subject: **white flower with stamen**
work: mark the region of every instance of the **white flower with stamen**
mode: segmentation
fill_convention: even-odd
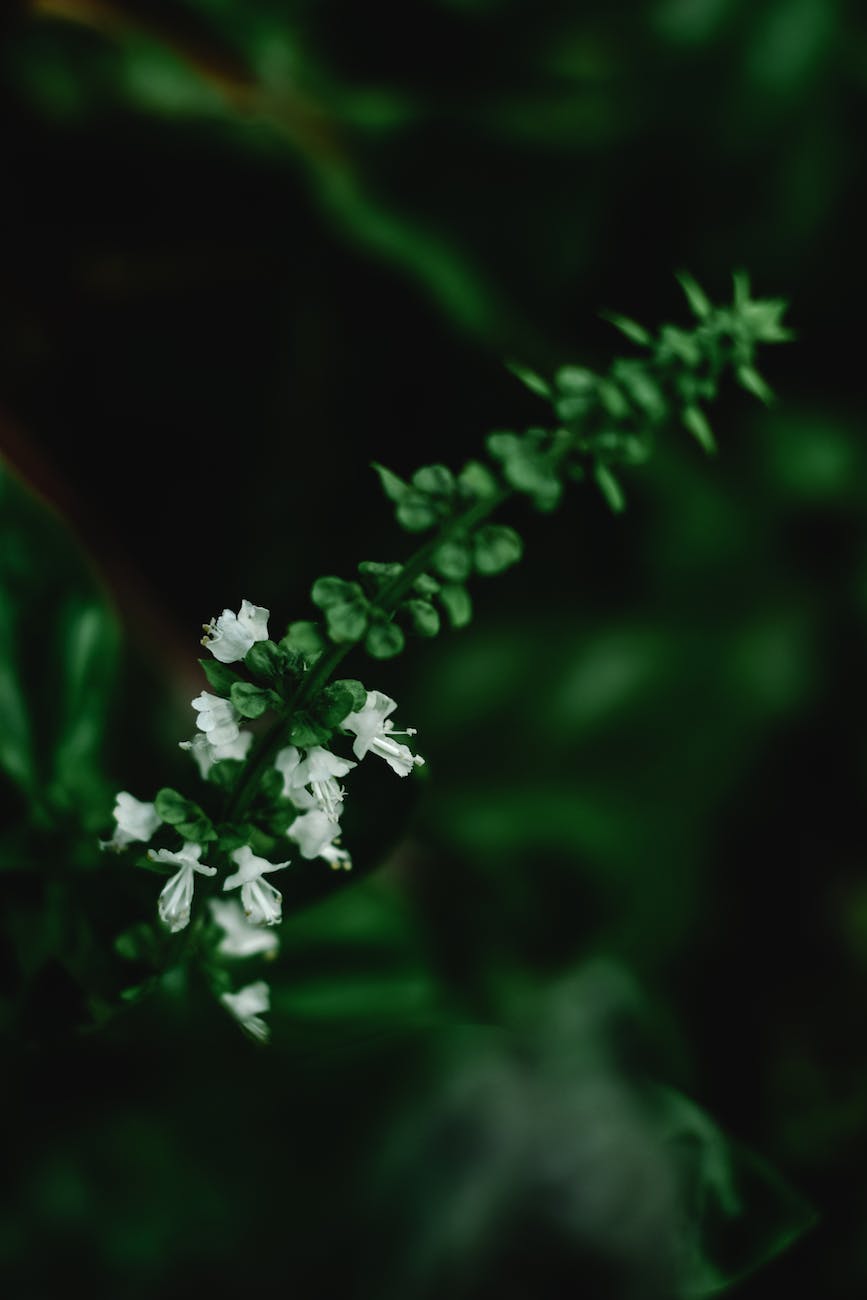
[[[219,662],[226,664],[242,660],[254,643],[268,639],[268,620],[270,611],[244,600],[238,615],[227,609],[216,619],[204,626],[203,644]]]
[[[102,849],[110,848],[117,851],[134,842],[147,842],[162,823],[153,803],[140,801],[127,792],[119,792],[116,797],[113,815],[116,825],[110,840],[98,841]]]
[[[269,1028],[261,1016],[270,1010],[270,990],[266,981],[257,981],[246,986],[234,993],[227,992],[220,995],[220,1000],[245,1031],[258,1041],[267,1042],[270,1032]]]
[[[334,844],[327,844],[320,851],[318,856],[326,861],[334,871],[342,869],[347,871],[352,869],[352,858],[348,851],[338,847]]]
[[[218,747],[231,746],[237,741],[239,734],[238,720],[240,716],[230,701],[222,699],[207,692],[202,692],[192,703],[192,707],[197,713],[196,726],[205,734],[212,745]]]
[[[254,738],[251,731],[240,731],[235,740],[226,745],[214,745],[210,738],[210,734],[198,733],[191,741],[179,742],[179,748],[190,752],[197,765],[202,779],[206,778],[214,764],[224,759],[232,759],[241,760],[245,759]]]
[[[225,957],[244,958],[256,955],[274,956],[279,948],[279,939],[275,931],[250,924],[238,902],[234,900],[225,901],[211,899],[210,908],[214,921],[224,931],[216,949],[218,954]]]
[[[200,862],[202,848],[199,844],[186,842],[178,853],[163,849],[148,854],[152,861],[179,866],[179,870],[167,882],[160,894],[158,902],[158,911],[161,921],[174,933],[186,927],[189,923],[194,890],[194,878],[196,873],[211,876],[216,875],[216,869]]]
[[[274,925],[280,922],[282,915],[282,896],[276,888],[261,878],[265,874],[281,870],[289,865],[289,861],[274,864],[253,854],[249,846],[243,846],[233,851],[231,857],[240,869],[223,882],[223,891],[241,887],[241,905],[249,921],[256,925]]]
[[[307,750],[306,755],[302,760],[299,749],[289,746],[279,752],[274,765],[283,777],[285,795],[300,809],[318,809],[324,812],[333,820],[337,820],[345,793],[337,779],[344,776],[357,765],[353,761],[341,758],[320,746],[314,746]]]
[[[424,758],[412,753],[408,746],[395,740],[396,736],[414,736],[417,730],[410,728],[400,732],[395,730],[389,716],[397,707],[396,702],[379,691],[369,691],[363,710],[349,714],[343,721],[342,726],[356,735],[352,750],[357,758],[362,760],[369,751],[381,756],[397,774],[403,777],[409,774],[413,767],[424,765]]]
[[[340,835],[341,829],[338,822],[331,818],[322,809],[313,809],[295,818],[287,831],[287,836],[297,844],[303,857],[309,860],[319,857],[324,857],[335,841]]]

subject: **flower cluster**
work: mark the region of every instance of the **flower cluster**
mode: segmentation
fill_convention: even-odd
[[[380,755],[399,776],[406,776],[424,761],[405,742],[415,731],[396,731],[391,717],[397,703],[378,691],[367,691],[357,682],[336,683],[321,690],[315,714],[297,715],[285,697],[296,695],[314,663],[285,645],[275,645],[268,637],[269,610],[244,601],[237,615],[228,610],[206,627],[203,643],[217,662],[202,661],[214,693],[204,691],[193,700],[197,733],[180,747],[192,754],[202,778],[230,790],[229,804],[239,805],[237,794],[255,734],[240,723],[274,707],[291,743],[278,749],[262,779],[263,793],[244,816],[215,822],[203,809],[174,790],[162,789],[152,804],[140,801],[126,791],[116,796],[114,834],[101,846],[117,851],[150,841],[165,828],[181,838],[180,846],[151,848],[142,864],[170,875],[156,900],[159,919],[170,935],[184,930],[191,922],[197,877],[215,877],[222,866],[221,893],[237,891],[240,902],[210,899],[211,930],[219,932],[210,946],[215,960],[274,955],[279,945],[272,929],[282,920],[282,895],[266,876],[288,868],[291,860],[273,861],[267,855],[288,839],[306,860],[321,858],[334,869],[352,867],[351,854],[340,846],[340,818],[346,793],[341,781],[369,753]],[[268,1034],[261,1013],[268,1009],[268,985],[260,980],[235,992],[215,988],[221,1001],[250,1035],[262,1041]],[[353,759],[334,752],[323,741],[342,735],[352,738]],[[234,665],[240,664],[264,685],[244,679]]]
[[[681,426],[709,453],[716,447],[706,410],[727,370],[754,396],[769,402],[772,392],[754,366],[757,349],[792,337],[782,323],[783,301],[753,299],[745,276],[736,276],[732,304],[714,308],[696,282],[683,275],[681,282],[695,320],[692,330],[666,325],[655,335],[627,317],[607,315],[636,351],[598,372],[574,365],[561,367],[548,379],[515,365],[514,374],[550,409],[544,427],[490,433],[484,459],[471,459],[457,472],[441,464],[422,466],[406,480],[380,464],[372,466],[403,530],[429,536],[405,562],[361,560],[352,579],[321,575],[310,588],[317,620],[293,622],[279,642],[269,638],[269,610],[245,600],[237,613],[227,609],[204,627],[202,668],[209,688],[193,699],[196,734],[180,746],[190,753],[210,793],[209,806],[222,795],[222,807],[215,814],[168,787],[144,804],[125,791],[117,796],[114,833],[102,846],[118,853],[162,835],[180,840],[155,846],[141,864],[170,875],[158,898],[157,913],[169,936],[190,926],[197,879],[221,875],[220,893],[237,891],[237,900],[211,903],[207,966],[214,974],[214,992],[252,1037],[266,1037],[267,984],[258,980],[234,992],[222,982],[220,962],[273,955],[278,942],[270,931],[282,918],[282,896],[267,877],[291,865],[283,856],[288,839],[304,860],[322,859],[335,869],[352,867],[350,853],[340,844],[345,778],[372,752],[403,778],[424,761],[405,743],[415,732],[394,728],[395,701],[353,679],[331,680],[338,664],[357,646],[378,661],[398,655],[410,636],[435,637],[446,619],[455,628],[465,627],[473,615],[468,580],[502,573],[522,557],[524,543],[514,528],[489,518],[511,496],[522,493],[541,512],[555,509],[571,483],[593,483],[615,512],[625,507],[619,471],[643,463],[663,426]],[[258,738],[245,721],[253,722],[271,712],[272,727]]]

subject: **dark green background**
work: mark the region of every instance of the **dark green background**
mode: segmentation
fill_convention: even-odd
[[[65,18],[19,4],[2,18],[4,216],[0,255],[0,429],[5,457],[79,536],[98,576],[84,577],[63,526],[8,487],[4,495],[4,652],[19,665],[0,694],[8,737],[13,695],[36,720],[38,792],[4,787],[4,1016],[11,1048],[4,1118],[13,1194],[0,1239],[16,1300],[77,1283],[111,1296],[222,1296],[268,1285],[301,1296],[672,1295],[668,1245],[691,1242],[723,1279],[737,1279],[805,1220],[798,1194],[818,1215],[808,1235],[739,1284],[738,1296],[851,1297],[865,1289],[867,901],[863,822],[867,557],[863,374],[866,29],[856,0],[659,0],[620,4],[442,0],[438,3],[69,3]],[[735,268],[748,268],[759,296],[787,295],[798,342],[771,352],[764,369],[780,400],[769,412],[735,390],[711,413],[721,454],[712,462],[676,430],[628,483],[628,514],[616,520],[590,491],[576,489],[553,519],[514,509],[528,552],[518,569],[478,589],[474,624],[384,665],[355,663],[366,683],[394,695],[428,762],[422,778],[400,784],[386,769],[357,772],[345,825],[358,865],[350,880],[305,863],[283,891],[293,911],[274,970],[274,1048],[257,1053],[203,993],[165,994],[90,1029],[131,974],[111,951],[116,932],[151,913],[157,880],[109,871],[91,847],[117,787],[149,799],[160,784],[190,780],[174,743],[189,733],[199,623],[245,596],[274,610],[274,628],[308,615],[312,579],[407,553],[367,464],[461,463],[491,430],[543,422],[548,412],[501,363],[605,365],[622,340],[596,313],[612,307],[651,325],[688,316],[672,272],[686,266],[719,301]],[[716,1177],[712,1142],[682,1156],[698,1189],[681,1219],[666,1190],[682,1159],[650,1118],[658,1084],[688,1095],[728,1136],[744,1207],[736,1232],[718,1236],[698,1207]],[[111,650],[78,687],[69,648],[103,588],[123,632],[109,719],[101,731]],[[56,758],[77,711],[94,722]]]

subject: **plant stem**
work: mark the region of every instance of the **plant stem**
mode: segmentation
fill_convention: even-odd
[[[286,715],[276,721],[260,739],[246,763],[229,797],[224,812],[224,819],[229,821],[241,815],[249,805],[264,770],[287,741],[295,714],[324,687],[338,666],[358,643],[335,644],[325,652],[303,679],[287,706]],[[472,529],[514,494],[513,489],[504,486],[491,496],[477,502],[470,508],[450,519],[408,559],[397,576],[384,586],[371,604],[384,613],[392,612],[424,571],[438,548],[455,533]]]

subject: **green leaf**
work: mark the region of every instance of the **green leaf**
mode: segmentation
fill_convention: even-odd
[[[478,500],[486,500],[496,496],[499,491],[499,485],[495,476],[486,465],[476,460],[471,460],[464,466],[458,477],[458,483],[460,488],[465,494]]]
[[[382,488],[386,496],[395,503],[399,503],[408,490],[408,486],[400,477],[384,466],[376,462],[372,462],[372,467],[378,474]]]
[[[331,729],[323,725],[305,711],[300,711],[294,717],[291,726],[289,735],[290,743],[299,748],[309,748],[316,745],[325,745],[331,736]]]
[[[214,763],[209,770],[207,780],[219,788],[228,790],[233,788],[244,766],[243,761],[235,759],[221,759]]]
[[[715,453],[716,445],[712,430],[705,414],[699,407],[693,405],[686,408],[682,415],[684,425],[693,435],[705,451],[709,454]]]
[[[239,714],[243,717],[252,719],[259,717],[269,709],[280,703],[280,698],[271,690],[259,687],[251,683],[241,682],[236,682],[232,688],[230,696],[231,702]]]
[[[697,281],[688,272],[678,272],[676,277],[686,297],[693,314],[699,319],[704,320],[711,314],[712,308],[711,302]]]
[[[280,648],[271,639],[254,643],[244,658],[244,664],[253,675],[267,682],[277,681],[282,675],[287,665],[285,656],[281,652]]]
[[[171,788],[166,787],[159,791],[155,799],[155,806],[157,813],[166,824],[172,826],[184,839],[199,843],[214,841],[217,837],[209,818],[199,806]]]
[[[436,523],[439,516],[437,511],[426,494],[409,488],[406,494],[397,506],[396,515],[398,522],[409,532],[421,532],[431,527]]]
[[[381,562],[363,561],[358,564],[358,570],[361,575],[372,579],[375,589],[379,590],[399,576],[404,566],[397,562]]]
[[[756,397],[766,405],[771,405],[774,401],[774,395],[773,391],[762,377],[752,366],[743,365],[737,368],[737,379],[742,387]]]
[[[350,602],[363,595],[362,590],[358,583],[347,581],[331,576],[317,579],[311,590],[311,598],[314,604],[326,610],[335,605]]]
[[[372,657],[380,659],[390,658],[400,653],[404,646],[405,640],[402,630],[394,622],[374,623],[368,631],[365,643],[366,650]]]
[[[441,585],[438,580],[425,573],[421,573],[415,580],[413,584],[413,590],[422,596],[430,596],[436,594],[439,590]]]
[[[597,462],[594,468],[594,477],[609,506],[614,513],[621,513],[625,508],[625,497],[618,481],[609,468],[601,462]]]
[[[339,644],[353,643],[361,639],[367,627],[369,605],[366,598],[362,597],[330,605],[326,611],[326,621],[328,632],[332,640]]]
[[[199,663],[211,688],[221,697],[228,698],[232,687],[239,679],[238,673],[232,668],[214,659],[198,659]]]
[[[116,937],[113,946],[118,955],[127,960],[158,964],[161,943],[152,926],[145,922],[138,922],[124,931]]]
[[[472,570],[472,552],[467,542],[452,540],[443,543],[434,554],[433,561],[434,566],[443,577],[450,581],[461,581],[468,577]]]
[[[286,635],[280,640],[280,647],[299,653],[309,660],[319,656],[325,648],[326,644],[318,623],[303,620],[290,623]]]
[[[597,377],[591,370],[581,367],[571,366],[560,367],[555,376],[555,382],[563,394],[576,397],[591,397],[595,392],[597,384]]]
[[[446,612],[452,626],[457,629],[466,626],[472,619],[472,602],[469,594],[465,587],[459,584],[450,584],[442,588],[438,597]]]
[[[511,361],[506,361],[505,364],[508,370],[533,393],[544,398],[551,398],[551,387],[544,379],[531,369]]]
[[[602,318],[612,325],[633,342],[640,346],[648,346],[652,344],[653,338],[649,331],[631,318],[612,312],[604,311],[600,313]]]
[[[341,725],[348,715],[363,708],[367,697],[367,692],[361,683],[351,678],[334,682],[324,689],[315,702],[314,709],[316,717],[325,725],[332,728]]]
[[[488,524],[478,530],[473,539],[475,565],[478,572],[484,575],[491,575],[499,573],[520,560],[523,552],[522,540],[515,530],[505,525]]]
[[[430,637],[436,636],[440,629],[440,617],[434,606],[428,601],[420,599],[413,599],[406,602],[406,607],[409,612],[414,630],[421,636]]]
[[[450,469],[443,465],[437,464],[423,467],[413,473],[412,482],[415,488],[424,493],[436,496],[450,496],[455,491],[455,479]]]

